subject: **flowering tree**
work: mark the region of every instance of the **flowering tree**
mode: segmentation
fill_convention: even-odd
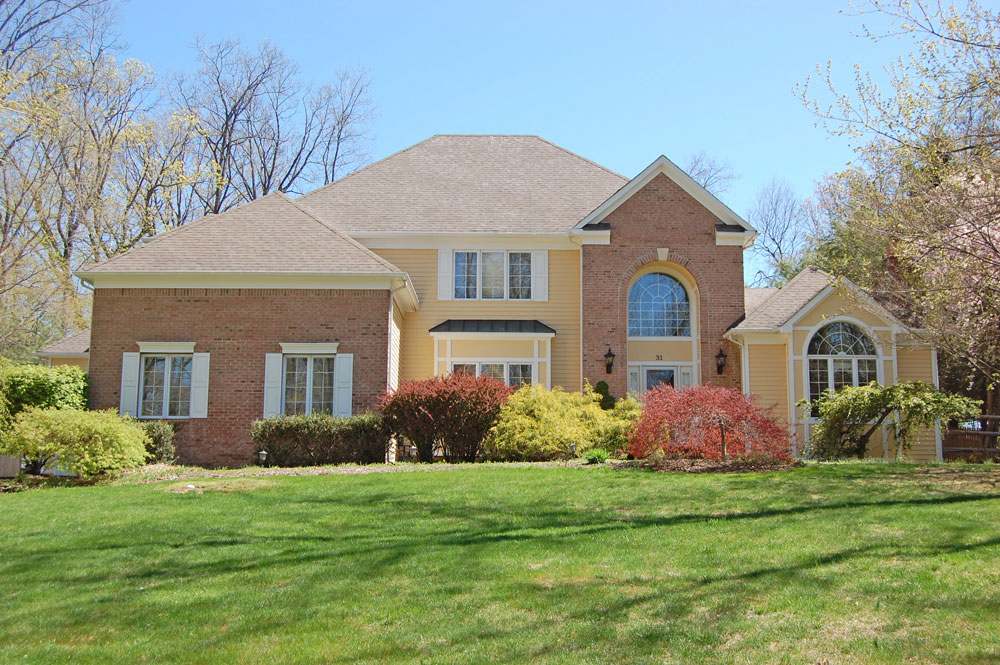
[[[629,439],[629,453],[636,458],[646,458],[658,450],[669,456],[724,460],[730,458],[761,457],[782,460],[790,459],[789,435],[770,415],[767,411],[756,404],[753,398],[733,389],[707,386],[691,387],[679,390],[669,386],[659,386],[645,393],[642,413],[631,432]]]
[[[380,400],[380,408],[394,432],[407,438],[417,447],[420,462],[433,462],[434,447],[439,444],[443,447],[446,459],[451,462],[475,462],[484,439],[497,420],[502,405],[514,391],[504,383],[485,376],[479,378],[459,372],[424,380],[404,381],[396,391],[386,393]]]

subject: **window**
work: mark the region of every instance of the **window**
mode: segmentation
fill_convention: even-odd
[[[297,356],[286,355],[283,359],[284,364],[283,381],[284,415],[316,413],[332,413],[334,404],[334,356],[305,355]]]
[[[169,355],[142,355],[140,418],[186,418],[190,416],[192,368],[193,356],[189,354]]]
[[[827,390],[838,391],[847,386],[862,386],[878,379],[878,357],[875,345],[869,337],[855,325],[847,322],[833,322],[818,330],[810,341],[807,349],[809,376],[809,399],[814,400]]]
[[[454,256],[454,299],[511,300],[532,300],[532,252],[506,251],[455,251]]]
[[[628,310],[628,336],[633,337],[687,337],[691,336],[690,321],[690,307],[687,292],[677,280],[665,274],[652,273],[643,276],[636,281],[629,291]]]
[[[477,363],[452,363],[452,373],[462,372],[475,376],[486,376],[504,382],[508,385],[518,387],[525,383],[533,383],[533,363],[481,362]]]

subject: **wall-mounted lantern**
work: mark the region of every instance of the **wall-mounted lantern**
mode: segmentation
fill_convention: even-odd
[[[266,459],[268,454],[266,450],[263,449],[258,452],[259,462],[260,460],[260,466],[266,466]]]
[[[719,353],[715,357],[717,361],[717,373],[721,375],[723,372],[726,364],[727,356],[723,349],[720,348]]]
[[[614,354],[610,347],[604,356],[606,367],[606,373],[611,374],[612,372],[613,364],[616,354]]]

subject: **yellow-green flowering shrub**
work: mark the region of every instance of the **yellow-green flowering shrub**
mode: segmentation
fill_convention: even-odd
[[[137,421],[119,416],[116,410],[90,411],[71,409],[44,409],[28,408],[15,416],[13,424],[0,441],[0,454],[18,455],[27,459],[29,472],[38,473],[43,466],[57,462],[60,469],[88,478],[113,471],[142,465],[147,459],[147,433],[142,424]]]
[[[577,456],[594,447],[617,450],[623,446],[628,428],[639,411],[638,404],[631,398],[620,400],[612,410],[601,409],[601,397],[588,388],[584,393],[566,392],[558,388],[550,390],[538,385],[522,387],[510,397],[500,410],[500,414],[484,445],[483,455],[485,459],[500,461],[544,461],[569,458],[574,443]]]

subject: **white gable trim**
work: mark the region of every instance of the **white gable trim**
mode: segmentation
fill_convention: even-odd
[[[796,327],[796,323],[805,316],[829,296],[841,288],[851,291],[862,303],[869,306],[865,308],[869,313],[887,323],[892,332],[908,332],[907,328],[895,318],[884,314],[879,306],[866,294],[848,282],[836,285],[828,285],[801,308],[778,329],[780,332],[791,333]],[[838,317],[831,317],[828,321],[831,321]]]
[[[756,235],[756,231],[753,227],[666,157],[661,155],[641,173],[629,182],[577,224],[574,228],[579,229],[593,223],[598,223],[651,181],[658,175],[664,174],[711,212],[723,223],[742,227],[751,237],[749,243]]]

